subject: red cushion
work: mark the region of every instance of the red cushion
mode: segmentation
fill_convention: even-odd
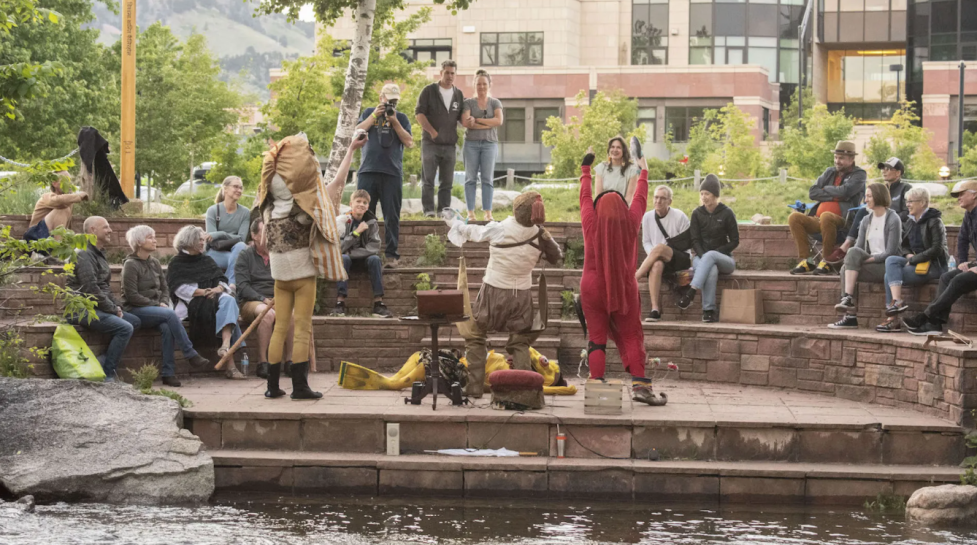
[[[543,386],[543,376],[533,371],[515,370],[501,370],[493,372],[489,376],[489,383],[494,391],[500,391],[541,390]]]

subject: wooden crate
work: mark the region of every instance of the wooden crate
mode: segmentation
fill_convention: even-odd
[[[584,413],[592,415],[618,415],[622,413],[622,396],[623,382],[620,380],[608,380],[604,381],[596,380],[588,380],[585,385],[585,400]]]

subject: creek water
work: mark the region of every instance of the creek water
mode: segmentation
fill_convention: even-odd
[[[907,524],[901,514],[879,515],[857,508],[817,508],[774,506],[719,506],[665,505],[584,501],[576,502],[438,499],[343,498],[219,495],[211,505],[196,507],[149,507],[90,504],[57,504],[38,506],[35,512],[23,514],[0,508],[0,544],[136,544],[140,545],[219,544],[341,544],[354,545],[411,543],[468,544],[517,544],[521,545],[630,543],[641,544],[920,544],[924,543],[977,544],[977,530],[932,530]]]

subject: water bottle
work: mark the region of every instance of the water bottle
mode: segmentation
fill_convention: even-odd
[[[242,371],[244,376],[248,376],[249,360],[247,353],[244,353],[241,362]]]
[[[948,264],[948,270],[952,270],[956,269],[957,265],[955,258],[956,257],[951,255]]]

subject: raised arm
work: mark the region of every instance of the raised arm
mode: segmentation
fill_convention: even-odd
[[[647,179],[648,175],[647,167],[645,159],[641,158],[638,162],[642,169],[637,178],[630,207],[630,211],[632,222],[636,227],[640,225],[643,217],[647,209],[648,187],[648,183]]]
[[[353,138],[335,176],[333,181],[328,184],[326,188],[328,197],[332,200],[335,206],[338,210],[342,193],[348,174],[349,169],[355,150],[362,148],[367,140],[366,132],[362,132]]]
[[[595,155],[589,151],[583,158],[581,169],[582,172],[580,180],[580,200],[581,220],[583,228],[588,231],[592,231],[596,223],[596,215],[591,188],[591,166],[595,159]]]

